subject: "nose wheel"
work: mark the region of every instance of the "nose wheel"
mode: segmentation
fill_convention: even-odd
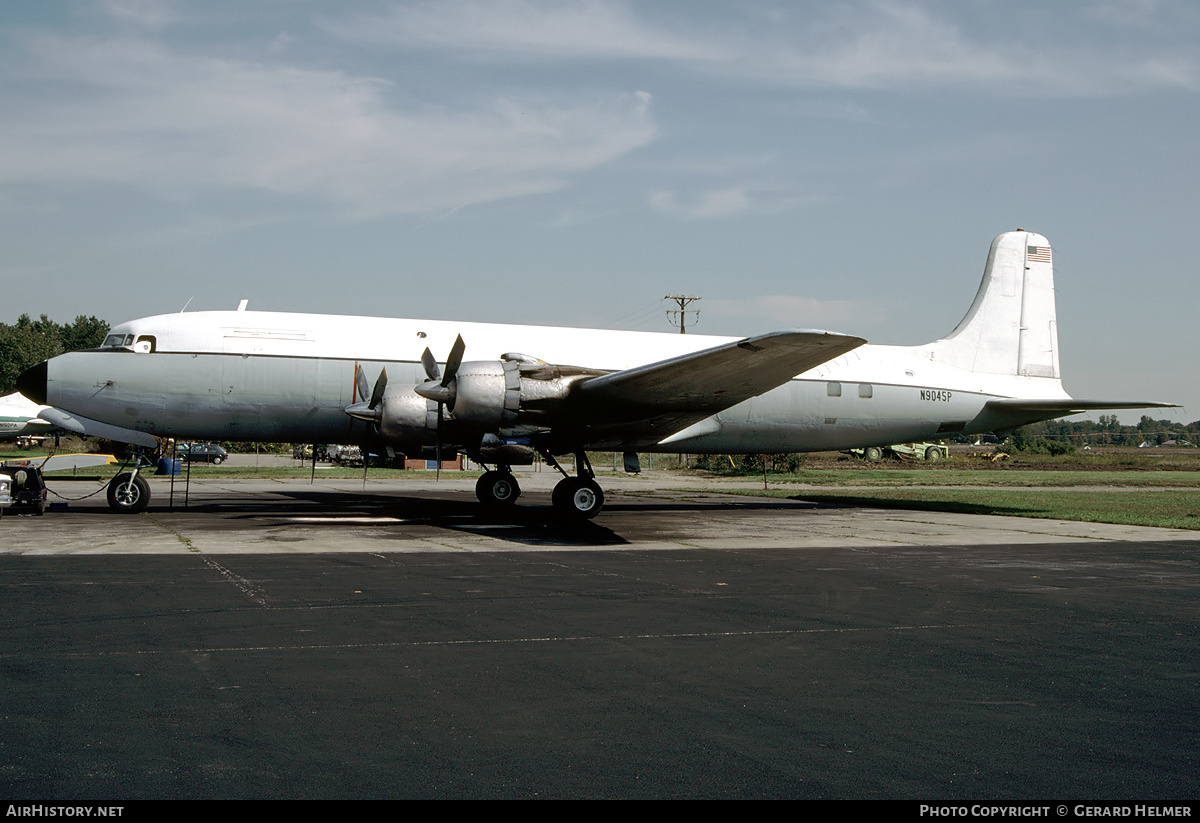
[[[146,510],[150,501],[150,489],[145,480],[138,476],[136,471],[121,474],[115,477],[109,484],[107,491],[108,504],[114,512],[132,514],[141,512]]]

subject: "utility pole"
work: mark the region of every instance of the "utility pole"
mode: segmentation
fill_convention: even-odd
[[[691,302],[702,299],[694,296],[672,295],[667,295],[662,299],[676,301],[678,309],[667,310],[667,315],[670,322],[674,325],[678,325],[681,334],[686,334],[686,315],[689,313],[695,314],[693,325],[698,321],[699,310],[686,308]],[[678,322],[670,317],[673,315],[678,315]]]

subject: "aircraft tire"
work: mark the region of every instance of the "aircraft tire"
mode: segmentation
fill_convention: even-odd
[[[494,471],[487,471],[478,480],[476,486],[476,493],[478,500],[486,506],[498,508],[505,508],[514,505],[521,492],[520,487],[515,477],[510,472]]]
[[[927,462],[936,462],[942,459],[942,452],[937,446],[931,446],[926,449],[924,456]]]
[[[879,447],[869,447],[864,451],[864,456],[867,461],[873,462],[877,462],[881,460],[883,456],[883,450]]]
[[[568,477],[559,482],[555,487],[552,494],[552,501],[556,514],[571,520],[588,520],[596,516],[604,505],[604,494],[599,484],[590,479]]]
[[[127,472],[117,476],[109,483],[107,491],[107,498],[109,506],[114,512],[130,514],[140,513],[148,507],[150,500],[150,488],[144,479]]]

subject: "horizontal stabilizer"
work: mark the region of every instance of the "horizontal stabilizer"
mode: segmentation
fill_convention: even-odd
[[[1151,408],[1180,408],[1177,404],[1142,401],[1089,401],[1068,398],[1047,400],[1011,399],[991,400],[985,406],[999,410],[1036,412],[1053,411],[1061,415],[1088,411]]]
[[[1177,404],[1142,401],[1092,401],[1069,398],[1060,398],[1040,400],[1012,398],[988,401],[972,425],[972,430],[993,431],[1009,430],[1031,423],[1089,411],[1153,408],[1179,408]]]
[[[158,444],[157,439],[146,433],[96,421],[54,408],[45,408],[37,416],[66,430],[90,436],[100,437],[117,442],[126,443],[154,449]]]

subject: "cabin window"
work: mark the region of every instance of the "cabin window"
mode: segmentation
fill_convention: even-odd
[[[873,398],[873,388],[872,384],[867,384],[859,384],[859,398]]]
[[[829,382],[827,385],[827,395],[830,397],[840,397],[842,393],[841,383],[837,382]]]

